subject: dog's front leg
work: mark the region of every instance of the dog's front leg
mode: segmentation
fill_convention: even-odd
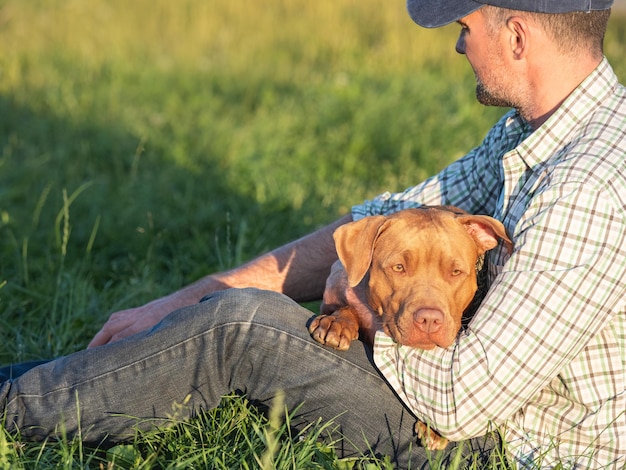
[[[316,341],[339,350],[346,350],[350,347],[350,343],[354,340],[358,339],[359,333],[359,328],[358,317],[351,307],[344,307],[329,315],[322,314],[314,318],[309,325],[309,332]]]

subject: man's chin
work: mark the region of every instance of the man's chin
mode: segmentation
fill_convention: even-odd
[[[487,89],[479,82],[476,87],[476,95],[477,101],[483,105],[487,106],[500,107],[513,107],[513,105],[507,100],[498,97],[493,94]]]

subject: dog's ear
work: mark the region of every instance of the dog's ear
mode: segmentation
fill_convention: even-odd
[[[479,255],[497,246],[498,242],[498,238],[503,240],[509,254],[513,252],[513,244],[506,232],[505,228],[501,222],[491,217],[482,215],[470,215],[466,216],[460,216],[455,219],[463,225],[469,234],[474,240],[479,250]]]
[[[347,273],[349,283],[351,287],[356,286],[363,278],[369,269],[372,259],[374,243],[382,231],[387,221],[386,217],[381,215],[377,215],[363,218],[357,221],[348,223],[337,228],[333,235],[338,256]]]

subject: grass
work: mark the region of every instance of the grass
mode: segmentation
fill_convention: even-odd
[[[149,432],[138,433],[134,441],[120,444],[108,449],[86,448],[79,439],[66,439],[38,444],[24,444],[19,438],[0,430],[0,468],[28,469],[32,468],[141,469],[207,468],[224,470],[236,468],[281,469],[391,470],[393,466],[387,457],[367,457],[339,458],[335,450],[335,442],[327,436],[336,432],[332,422],[318,422],[296,432],[290,426],[290,419],[294,412],[289,413],[279,405],[271,409],[268,416],[258,410],[242,397],[233,395],[224,398],[220,407],[213,410],[200,412],[196,418],[185,421],[172,420],[171,424]],[[438,454],[432,454],[429,467],[435,470],[451,468],[485,469],[485,457],[478,455],[464,455],[461,449],[452,452],[447,461]],[[498,450],[489,455],[489,468],[507,469],[504,454]]]
[[[131,469],[176,468],[208,468],[223,469],[249,467],[268,469],[275,468],[322,468],[334,460],[332,448],[316,441],[329,426],[323,424],[292,435],[289,425],[289,419],[283,421],[278,413],[274,412],[267,417],[257,411],[243,398],[233,396],[224,399],[223,406],[214,410],[201,413],[196,419],[184,422],[172,421],[172,425],[142,435],[133,442],[116,446],[110,449],[96,451],[84,448],[79,440],[67,441],[63,444],[49,443],[38,446],[25,446],[7,436],[0,436],[0,456],[5,457],[1,462],[15,468],[45,468],[61,466],[67,468],[120,468]]]
[[[503,110],[480,107],[473,98],[473,74],[463,58],[454,52],[457,27],[423,31],[409,21],[402,2],[384,4],[375,0],[320,2],[281,0],[260,3],[145,0],[0,0],[0,319],[0,363],[52,357],[82,349],[112,311],[142,303],[169,292],[209,272],[230,267],[303,234],[344,214],[352,205],[386,190],[400,190],[429,176],[476,145]],[[238,460],[223,465],[259,467],[269,447],[267,433],[278,438],[280,452],[291,455],[286,461],[313,453],[323,469],[353,464],[337,459],[332,442],[303,444],[284,427],[275,432],[272,424],[241,399],[228,399],[225,406],[193,421],[138,438],[137,442],[108,454],[82,448],[80,441],[28,445],[0,431],[0,465],[29,468],[183,467],[187,457],[215,461],[210,451],[235,447]],[[616,16],[607,37],[606,51],[621,79],[626,78],[626,22]],[[220,432],[231,424],[239,440],[220,441]],[[321,423],[315,432],[322,434],[328,423]]]

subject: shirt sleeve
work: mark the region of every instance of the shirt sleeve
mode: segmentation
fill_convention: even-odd
[[[447,349],[420,350],[397,345],[382,333],[378,333],[375,343],[375,362],[401,398],[421,420],[429,423],[443,435],[454,441],[485,434],[491,424],[502,424],[547,386],[610,320],[625,297],[626,270],[614,268],[622,265],[626,254],[626,231],[623,218],[605,194],[592,188],[565,183],[540,195],[532,201],[518,227],[515,252],[502,269],[467,329],[460,334],[456,344]],[[600,357],[597,368],[603,368]],[[565,388],[576,386],[564,383]]]
[[[508,113],[491,129],[481,144],[466,155],[453,163],[436,175],[417,185],[397,193],[386,192],[351,209],[354,220],[373,215],[386,215],[405,209],[428,205],[453,205],[473,214],[492,215],[502,188],[501,159],[502,155],[517,142],[521,135],[518,122],[511,118],[512,114]]]

